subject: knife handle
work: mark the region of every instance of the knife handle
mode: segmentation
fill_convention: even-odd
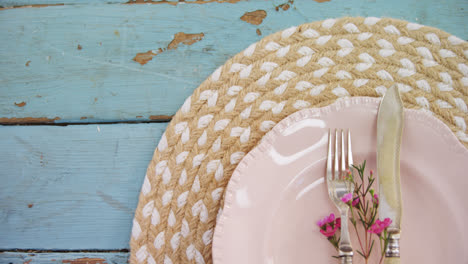
[[[391,230],[393,231],[389,231],[389,238],[387,247],[385,251],[385,256],[384,264],[400,264],[400,243],[399,245],[400,237],[400,232],[399,230],[395,231]]]
[[[345,255],[340,257],[341,259],[341,264],[352,264],[353,262],[353,256],[351,255]]]
[[[399,258],[400,256],[400,231],[398,230],[389,230],[389,235],[387,248],[385,250],[385,254],[386,258]]]
[[[384,264],[400,264],[400,258],[398,257],[386,257],[384,261]]]

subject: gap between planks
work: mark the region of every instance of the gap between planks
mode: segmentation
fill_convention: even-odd
[[[136,124],[159,123],[168,123],[172,120],[172,116],[168,116],[167,118],[156,119],[146,120],[135,120],[113,121],[108,121],[86,122],[73,122],[55,123],[54,120],[50,121],[43,122],[25,121],[1,122],[0,121],[0,126],[58,126],[81,125],[100,125],[123,124]]]
[[[129,252],[124,252],[82,253],[54,253],[56,252],[48,253],[31,253],[9,252],[0,252],[0,263],[19,264],[92,264],[128,264],[129,256]]]

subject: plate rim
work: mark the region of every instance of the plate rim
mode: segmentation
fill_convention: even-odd
[[[212,246],[212,255],[214,264],[222,264],[222,254],[223,246],[219,242],[224,233],[224,227],[225,221],[229,216],[229,212],[232,207],[234,194],[241,175],[250,162],[254,161],[257,155],[262,155],[268,148],[272,144],[275,137],[282,133],[291,123],[300,121],[312,117],[317,117],[335,111],[339,111],[350,106],[360,105],[364,107],[376,104],[379,105],[382,98],[370,97],[350,97],[340,98],[331,104],[323,107],[302,109],[286,117],[279,122],[268,132],[263,137],[258,144],[249,151],[242,159],[234,170],[226,188],[224,204],[222,211],[217,220],[213,235]],[[448,143],[448,147],[454,152],[468,155],[468,151],[447,125],[433,115],[433,113],[423,108],[419,109],[412,109],[404,108],[405,119],[418,121],[427,125],[439,135]]]

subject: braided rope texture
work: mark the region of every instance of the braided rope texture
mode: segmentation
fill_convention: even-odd
[[[468,148],[467,124],[468,120],[468,43],[456,37],[437,29],[395,19],[368,17],[331,19],[289,28],[271,35],[252,45],[229,60],[200,85],[186,101],[170,123],[162,137],[147,170],[135,215],[131,238],[131,263],[167,264],[186,263],[212,263],[211,241],[216,221],[222,211],[225,189],[236,165],[277,122],[300,109],[327,106],[340,97],[353,96],[382,97],[387,88],[397,82],[406,108],[424,109],[443,121]]]

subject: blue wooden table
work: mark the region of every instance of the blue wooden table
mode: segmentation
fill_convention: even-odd
[[[144,174],[155,147],[168,122],[186,98],[212,72],[229,58],[264,36],[291,26],[332,17],[351,16],[378,16],[393,17],[440,28],[463,39],[468,39],[468,0],[396,0],[392,1],[374,0],[357,1],[345,0],[248,1],[234,0],[178,1],[76,0],[2,0],[0,14],[0,263],[127,263],[131,224]]]

